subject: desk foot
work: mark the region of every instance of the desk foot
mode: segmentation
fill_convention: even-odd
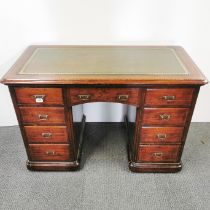
[[[179,172],[182,168],[182,163],[143,163],[133,162],[129,162],[129,169],[133,172],[137,172],[141,173],[145,172],[160,173],[172,173]]]
[[[26,163],[26,165],[29,170],[36,171],[74,171],[79,169],[80,167],[80,162],[76,161],[70,162],[37,162],[29,161],[29,159]]]

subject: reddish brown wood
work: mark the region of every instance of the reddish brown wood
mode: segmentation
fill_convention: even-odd
[[[19,88],[15,88],[16,95],[18,104],[28,104],[45,105],[63,105],[62,90],[61,88],[33,88],[17,87]],[[35,95],[44,95],[43,102],[39,103],[36,102]]]
[[[68,134],[68,138],[71,140],[70,143],[70,147],[73,159],[75,161],[79,164],[80,161],[77,158],[77,156],[79,152],[77,149],[77,142],[79,141],[76,137],[74,128],[73,127],[73,120],[72,111],[72,107],[69,107],[68,102],[69,101],[68,96],[68,88],[63,88],[63,96],[64,104],[65,118],[67,129]]]
[[[84,103],[93,102],[112,102],[123,103],[137,106],[141,103],[139,95],[140,95],[140,89],[138,88],[70,88],[69,91],[70,104],[73,105]],[[85,99],[81,99],[80,96],[86,96],[89,98]],[[128,97],[129,98],[124,98],[124,97]]]
[[[189,110],[188,108],[146,108],[144,109],[143,120],[143,125],[151,125],[149,126],[156,125],[164,125],[171,126],[169,125],[180,126],[184,126],[188,116]],[[168,119],[163,119],[160,117],[164,115],[167,117],[168,115]]]
[[[76,161],[53,161],[55,162],[49,161],[51,162],[43,161],[27,161],[26,165],[29,170],[40,171],[74,171],[79,169],[80,167],[80,162]]]
[[[62,145],[60,144],[31,144],[29,145],[29,149],[31,156],[31,160],[34,161],[69,161],[71,157],[71,155],[69,152],[69,145],[67,144]]]
[[[28,124],[33,125],[46,125],[61,124],[65,124],[65,119],[64,108],[60,107],[19,107],[22,118],[23,123],[26,125]],[[39,118],[41,117],[42,119]]]
[[[159,106],[163,105],[170,106],[189,106],[191,105],[194,89],[192,88],[171,88],[155,89],[157,88],[150,89],[150,88],[146,90],[145,104],[143,105],[148,106]]]
[[[139,141],[143,144],[145,143],[149,144],[154,143],[158,144],[175,143],[181,143],[183,132],[184,128],[182,127],[143,127],[141,130],[141,141]]]
[[[23,141],[25,148],[28,159],[30,159],[30,155],[28,147],[29,147],[27,140],[26,134],[25,131],[22,120],[21,114],[19,109],[18,106],[16,99],[16,95],[14,89],[14,87],[13,86],[9,86],[9,90],[10,94],[13,104],[16,115],[18,122],[20,130],[22,135]]]
[[[185,128],[182,140],[183,143],[182,143],[180,151],[179,160],[177,161],[181,162],[182,153],[183,151],[187,136],[191,121],[193,114],[197,99],[200,89],[200,86],[197,86],[195,89],[193,97],[193,99],[190,111],[188,115],[188,118],[185,125]]]
[[[173,163],[154,163],[148,162],[150,163],[144,162],[131,162],[130,160],[129,164],[129,168],[132,172],[145,173],[175,173],[181,171],[182,167],[182,163],[181,162]]]
[[[64,143],[68,143],[68,138],[66,126],[24,126],[26,134],[28,141],[28,143]]]
[[[178,145],[157,145],[141,145],[139,148],[138,156],[138,160],[144,162],[176,162],[178,159],[179,152],[180,146]]]

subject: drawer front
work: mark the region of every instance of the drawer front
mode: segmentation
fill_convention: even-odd
[[[64,108],[60,107],[19,107],[21,114],[22,119],[24,124],[45,125],[46,124],[65,124]]]
[[[46,145],[40,144],[30,144],[29,147],[30,154],[31,156],[31,160],[36,161],[67,161],[70,159],[69,146],[68,144],[63,145],[55,144],[44,144]]]
[[[68,139],[67,130],[66,126],[26,126],[24,127],[26,134],[29,144],[30,143],[68,143]]]
[[[194,89],[192,88],[175,88],[173,89],[147,89],[145,99],[145,106],[154,106],[169,105],[178,106],[180,105],[185,106],[189,106],[191,105]]]
[[[156,143],[160,144],[171,143],[181,143],[181,141],[183,133],[184,128],[180,127],[143,127],[141,130],[141,143]]]
[[[188,108],[146,108],[144,109],[143,118],[143,125],[165,125],[184,126],[188,116],[189,110]]]
[[[179,145],[169,145],[165,146],[160,145],[156,146],[152,145],[148,146],[144,145],[142,145],[139,147],[138,156],[138,160],[144,162],[177,162],[178,160],[178,158],[180,147]]]
[[[60,88],[15,88],[16,96],[18,104],[33,104],[42,105],[46,104],[57,105],[63,105],[62,89]]]
[[[69,99],[71,100],[68,102],[72,105],[84,103],[93,102],[113,102],[129,104],[137,106],[139,106],[140,102],[140,89],[138,88],[72,88],[70,89],[69,90]]]

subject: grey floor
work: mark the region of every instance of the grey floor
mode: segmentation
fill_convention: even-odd
[[[190,129],[182,160],[184,165],[183,170],[175,174],[140,174],[129,172],[127,165],[127,158],[125,144],[126,136],[122,126],[113,124],[103,124],[98,127],[88,127],[86,130],[87,137],[84,146],[84,166],[80,171],[74,172],[32,172],[27,170],[25,166],[26,156],[18,126],[8,127],[0,127],[0,209],[9,209],[40,210],[50,209],[54,210],[71,209],[87,209],[92,210],[97,209],[101,210],[118,209],[135,210],[133,209],[158,210],[182,209],[185,210],[210,210],[210,123],[192,123]]]

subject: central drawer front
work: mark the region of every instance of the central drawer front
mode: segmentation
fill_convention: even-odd
[[[21,88],[15,88],[16,96],[18,104],[26,104],[47,105],[63,105],[63,101],[62,90],[61,88],[25,88],[19,87]]]
[[[158,145],[142,145],[139,147],[138,154],[138,160],[144,162],[177,162],[178,160],[179,151],[180,147],[179,145],[170,145],[166,146]]]
[[[155,143],[159,144],[172,143],[181,143],[182,136],[184,128],[182,127],[143,127],[141,130],[141,143]]]
[[[159,89],[154,88],[152,89],[147,89],[146,91],[145,102],[145,106],[160,106],[164,105],[169,106],[191,106],[194,90],[193,88],[173,88],[163,89],[159,88]]]
[[[69,100],[70,98],[69,104],[73,105],[78,104],[92,102],[113,102],[129,104],[137,106],[139,106],[140,102],[140,89],[138,88],[70,88],[69,91]]]
[[[189,110],[188,108],[146,108],[144,109],[143,118],[143,125],[150,125],[148,126],[155,125],[169,125],[180,126],[184,126],[188,116]]]
[[[64,109],[63,107],[19,107],[21,114],[23,123],[26,124],[44,125],[51,124],[65,124],[65,120]]]
[[[29,144],[30,143],[68,143],[68,139],[67,130],[66,126],[24,126],[24,127]]]
[[[71,157],[69,150],[69,145],[53,144],[54,145],[50,144],[30,144],[29,146],[29,150],[32,162],[33,161],[68,161]]]

